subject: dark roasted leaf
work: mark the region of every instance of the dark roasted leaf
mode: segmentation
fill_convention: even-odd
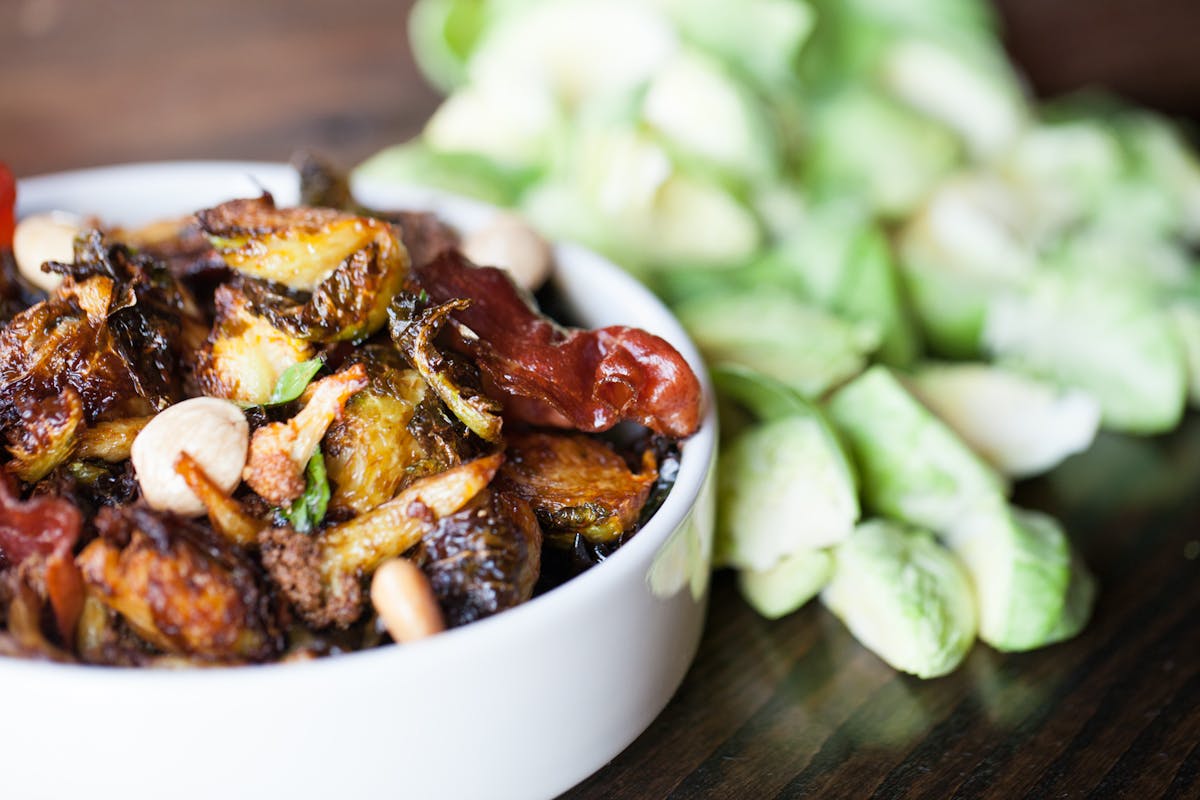
[[[458,626],[486,617],[525,601],[531,596],[539,574],[542,536],[537,520],[527,502],[517,496],[488,489],[481,492],[461,510],[439,519],[435,528],[424,536],[414,558],[428,577],[449,626]]]
[[[466,308],[470,301],[458,300],[421,310],[413,317],[407,303],[394,303],[390,310],[392,338],[398,348],[403,353],[451,411],[467,428],[486,441],[499,443],[502,423],[500,404],[483,393],[472,370],[445,357],[434,345],[433,340],[454,311]]]

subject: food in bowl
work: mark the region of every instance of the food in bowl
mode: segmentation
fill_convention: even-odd
[[[417,638],[513,607],[603,558],[636,532],[669,487],[680,442],[700,426],[701,385],[683,357],[663,339],[633,327],[573,330],[544,317],[504,272],[467,261],[455,231],[425,212],[381,213],[355,205],[343,181],[323,169],[304,170],[303,206],[278,209],[269,195],[220,203],[185,219],[136,228],[83,229],[73,242],[73,258],[36,266],[41,274],[62,276],[43,300],[21,275],[31,270],[6,250],[1,288],[5,319],[0,335],[0,431],[7,443],[0,506],[0,653],[99,664],[243,663],[303,658]]]

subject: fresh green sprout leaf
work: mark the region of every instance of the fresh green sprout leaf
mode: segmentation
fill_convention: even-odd
[[[331,494],[323,455],[319,447],[307,464],[305,473],[306,479],[306,488],[302,495],[294,501],[290,509],[283,511],[283,515],[297,532],[310,533],[318,527],[325,517]]]
[[[290,402],[296,399],[301,395],[324,364],[324,360],[320,358],[314,358],[290,366],[280,375],[266,405],[278,405]]]

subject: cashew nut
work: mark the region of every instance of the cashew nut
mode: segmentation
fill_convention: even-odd
[[[552,255],[548,242],[521,217],[510,213],[497,213],[487,224],[464,237],[460,250],[475,264],[506,269],[519,286],[532,291],[537,289],[549,276],[552,264]]]
[[[412,561],[404,558],[394,558],[383,563],[375,572],[371,584],[370,595],[373,606],[393,639],[398,642],[408,642],[437,633],[445,629],[442,613],[426,576]]]
[[[181,402],[166,409],[153,418],[136,437],[131,448],[131,458],[144,499],[153,508],[189,516],[199,516],[205,514],[205,507],[176,470],[176,463],[184,451],[190,455],[213,483],[226,493],[232,492],[240,482],[248,451],[249,426],[240,408],[229,401],[208,397],[198,397]]]
[[[48,273],[40,270],[43,263],[52,261],[70,263],[74,261],[74,239],[84,229],[81,218],[67,212],[53,211],[29,216],[21,220],[15,227],[12,244],[14,257],[20,273],[29,283],[46,292],[53,292],[62,281],[62,276],[56,273]]]

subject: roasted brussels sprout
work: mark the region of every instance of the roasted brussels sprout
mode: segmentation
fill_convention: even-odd
[[[409,269],[408,254],[387,222],[320,208],[277,209],[269,194],[255,200],[235,200],[198,213],[199,220],[229,267],[255,280],[245,281],[244,290],[256,312],[267,318],[272,325],[297,338],[323,342],[362,340],[385,324],[388,304],[402,287]]]
[[[632,472],[624,459],[604,443],[588,436],[566,433],[525,432],[508,436],[506,452],[508,456],[498,475],[497,485],[530,503],[549,540],[569,547],[578,533],[594,543],[610,542],[634,526],[658,476],[655,455],[650,449],[644,452],[641,473]]]
[[[370,345],[351,358],[348,364],[363,364],[368,376],[368,386],[349,399],[340,418],[331,425],[325,437],[324,450],[327,473],[333,486],[331,507],[361,514],[392,498],[403,485],[415,478],[452,466],[426,450],[424,444],[410,428],[417,411],[428,399],[437,400],[418,372],[406,368],[396,350],[382,345]],[[428,469],[431,455],[435,465]]]
[[[417,544],[439,518],[456,512],[487,486],[499,465],[502,457],[498,454],[473,461],[417,481],[391,500],[345,523],[327,528],[313,539],[286,528],[266,530],[260,537],[263,562],[277,585],[301,617],[315,627],[348,626],[361,615],[363,598],[361,580],[387,559],[395,557]]]
[[[281,374],[289,367],[313,357],[315,351],[312,343],[284,332],[254,312],[242,288],[228,283],[217,288],[214,298],[216,317],[211,333],[194,357],[194,374],[197,385],[205,394],[248,404],[262,404],[267,403]]]
[[[159,513],[143,507],[131,506],[118,509],[103,508],[94,520],[101,536],[86,546],[77,558],[85,582],[96,598],[119,613],[144,640],[165,653],[187,655],[215,661],[262,661],[277,654],[282,646],[268,594],[261,588],[259,572],[247,557],[214,537],[207,529],[175,515]]]
[[[531,596],[540,571],[542,532],[528,502],[513,494],[485,489],[461,509],[438,520],[435,528],[424,535],[414,557],[425,573],[440,604],[448,627],[459,626],[493,614],[521,603]]]
[[[9,468],[16,476],[27,482],[36,482],[68,458],[76,444],[77,435],[84,423],[83,405],[78,393],[67,387],[61,394],[32,402],[27,396],[19,396],[15,402],[22,424],[12,429],[8,450],[12,457]]]
[[[77,243],[76,262],[50,265],[68,277],[48,299],[18,314],[0,330],[0,432],[6,436],[14,474],[28,482],[37,481],[71,456],[86,426],[111,417],[137,416],[168,405],[181,394],[181,371],[177,365],[184,330],[195,322],[187,293],[158,264],[132,254],[121,245],[107,245],[95,231]]]
[[[412,268],[417,268],[428,263],[444,250],[456,248],[459,243],[458,234],[432,213],[416,211],[386,211],[364,207],[356,202],[352,196],[347,175],[335,169],[332,163],[303,152],[293,157],[293,163],[300,175],[301,205],[338,209],[386,221],[393,225],[408,253]]]

